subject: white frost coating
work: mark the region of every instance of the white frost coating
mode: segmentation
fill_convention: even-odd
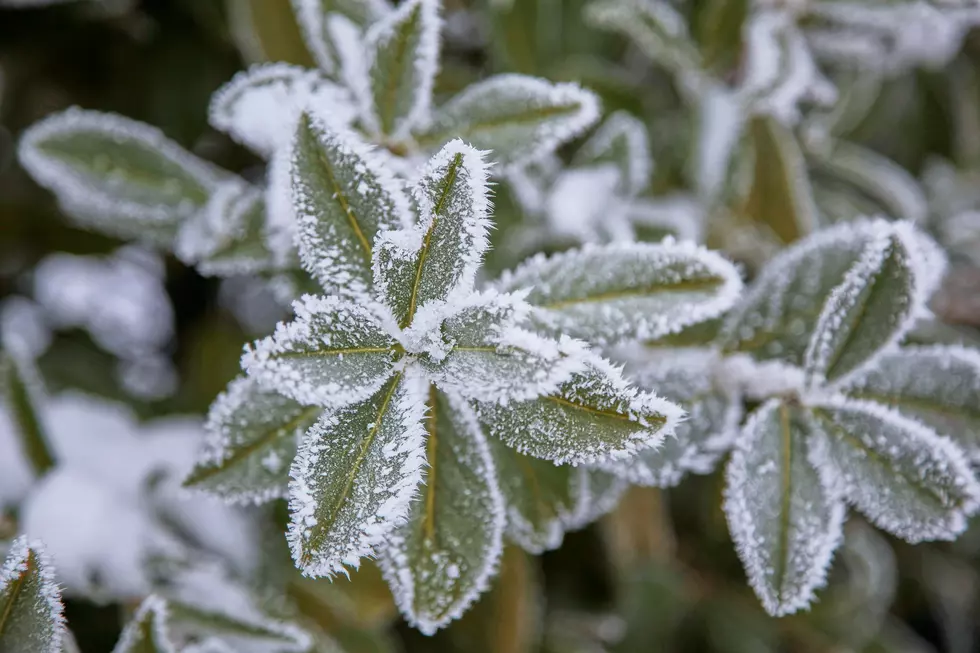
[[[615,199],[616,190],[623,182],[622,173],[610,162],[594,166],[568,169],[559,176],[548,195],[545,208],[550,230],[559,237],[572,238],[579,242],[598,242],[602,240],[601,234],[610,227],[610,222],[624,223],[626,206]]]
[[[290,174],[290,152],[288,148],[282,148],[275,151],[268,162],[265,194],[266,214],[265,234],[267,245],[277,267],[284,267],[286,263],[296,256],[297,217],[294,210]]]
[[[119,142],[134,141],[153,150],[160,157],[179,169],[205,189],[213,189],[226,173],[215,166],[193,155],[165,136],[163,132],[155,127],[114,114],[85,110],[74,107],[57,114],[53,114],[28,128],[21,137],[18,152],[20,162],[36,181],[56,194],[63,204],[77,208],[87,213],[121,215],[149,223],[171,221],[175,218],[190,215],[196,208],[192,200],[185,198],[177,205],[152,205],[120,197],[109,190],[118,181],[112,177],[100,180],[104,188],[99,188],[92,176],[79,173],[75,168],[42,151],[43,143],[50,139],[65,138],[88,132]],[[93,160],[97,160],[98,154],[92,153]]]
[[[357,110],[357,121],[367,132],[376,133],[379,129],[371,88],[371,82],[368,56],[362,33],[356,24],[343,15],[334,14],[327,17],[327,28],[339,60],[339,76],[350,92]],[[319,0],[303,0],[315,2]]]
[[[810,440],[809,460],[819,471],[825,485],[833,488],[877,526],[911,543],[933,540],[952,540],[967,527],[967,518],[975,513],[980,503],[980,484],[974,476],[963,450],[952,441],[917,421],[872,401],[856,400],[839,395],[814,392],[802,398],[805,405],[813,409],[815,432]]]
[[[288,146],[301,112],[309,110],[339,126],[346,126],[356,117],[357,111],[348,92],[324,77],[320,72],[283,63],[257,65],[238,73],[212,96],[209,112],[209,121],[211,125],[266,158],[270,158],[276,150]]]
[[[846,509],[837,487],[828,486],[796,449],[805,443],[804,438],[794,437],[791,424],[782,424],[780,400],[769,400],[752,413],[744,426],[727,468],[724,509],[734,543],[751,585],[768,613],[774,616],[784,616],[808,607],[814,598],[814,591],[825,585],[833,553],[840,544]]]
[[[51,343],[52,337],[51,328],[41,306],[24,296],[12,295],[0,301],[0,348],[29,360],[36,360],[47,350]]]
[[[649,184],[654,165],[648,140],[649,136],[646,127],[641,121],[625,111],[617,111],[610,116],[582,146],[576,154],[576,158],[610,160],[611,151],[620,139],[625,149],[626,160],[616,162],[623,166],[624,180],[624,192],[630,196],[634,196],[642,191]]]
[[[634,231],[638,228],[659,228],[673,234],[678,240],[702,243],[705,223],[705,207],[688,194],[676,193],[652,198],[637,198],[631,201],[626,210],[626,218]]]
[[[328,546],[312,550],[307,548],[307,540],[312,528],[317,525],[318,501],[316,484],[324,466],[329,463],[331,447],[350,447],[350,442],[341,442],[345,434],[340,430],[345,413],[340,411],[325,414],[309,431],[298,452],[291,471],[289,508],[291,519],[287,537],[294,560],[305,575],[312,577],[346,574],[346,566],[358,567],[361,558],[374,556],[380,546],[384,545],[393,530],[404,523],[408,516],[412,500],[416,498],[426,462],[425,451],[425,429],[422,423],[425,413],[427,384],[410,368],[400,382],[388,413],[397,419],[397,435],[390,435],[380,454],[381,473],[390,484],[379,488],[377,478],[353,479],[352,492],[365,492],[370,506],[366,513],[364,506],[353,506],[354,513],[342,527],[357,534],[351,540],[330,542]]]
[[[322,0],[291,0],[294,15],[299,26],[305,43],[315,62],[324,73],[333,76],[336,72],[339,64],[334,58],[330,42],[326,39],[326,23],[329,15],[325,12]]]
[[[158,653],[178,653],[170,637],[168,624],[169,616],[169,607],[163,598],[154,594],[146,598],[125,628],[117,644],[113,649],[113,653],[131,653],[145,649],[154,651]],[[147,623],[149,627],[150,642],[145,640]]]
[[[616,243],[600,246],[589,245],[548,257],[538,254],[511,271],[506,271],[494,285],[501,290],[530,289],[528,301],[539,308],[538,315],[544,324],[575,337],[583,337],[597,343],[611,343],[633,339],[655,339],[678,331],[686,326],[716,317],[732,307],[739,298],[743,284],[737,268],[719,254],[691,242],[676,242],[670,237],[659,243]],[[685,291],[685,283],[705,282],[707,287],[689,292]]]
[[[698,131],[694,163],[694,176],[699,197],[706,201],[712,201],[722,190],[733,154],[746,124],[746,112],[737,93],[721,84],[713,83],[705,86],[699,98]]]
[[[22,535],[14,539],[6,553],[6,558],[0,570],[0,595],[4,594],[5,590],[25,574],[29,572],[28,560],[32,553],[36,559],[36,570],[38,581],[38,597],[41,601],[34,604],[34,608],[39,611],[38,618],[48,623],[52,629],[50,636],[50,646],[35,653],[62,653],[62,641],[65,631],[64,609],[61,598],[61,591],[55,575],[55,570],[42,542],[38,540],[29,540],[27,536]]]
[[[232,263],[209,264],[207,259],[218,253],[223,248],[246,236],[246,218],[249,212],[255,209],[257,203],[261,201],[262,193],[239,178],[232,178],[219,184],[203,209],[180,225],[174,244],[174,254],[185,264],[198,267],[199,273],[221,272],[228,276],[233,271],[237,274],[250,274],[264,269],[268,265],[264,260],[240,258]]]
[[[578,467],[572,472],[575,501],[571,512],[561,515],[561,521],[566,531],[574,531],[585,527],[613,510],[629,487],[629,482],[610,474],[583,466]]]
[[[929,316],[927,302],[943,276],[946,265],[945,256],[933,242],[910,223],[880,223],[860,257],[848,271],[841,283],[833,289],[818,320],[805,356],[805,366],[812,376],[810,383],[822,383],[830,358],[838,352],[837,335],[853,311],[861,311],[862,291],[883,272],[882,268],[895,245],[902,250],[895,253],[900,257],[901,265],[911,277],[911,297],[892,297],[897,302],[907,299],[908,305],[896,323],[886,325],[880,329],[882,337],[876,348],[862,363],[833,382],[842,385],[851,377],[872,366],[880,355],[898,345],[919,319]]]
[[[805,388],[805,375],[802,369],[779,360],[758,361],[745,354],[732,354],[724,357],[719,363],[717,372],[722,381],[727,387],[734,388],[747,399],[761,401],[774,396],[794,396],[800,394]]]
[[[383,385],[393,371],[392,348],[396,342],[384,331],[375,307],[358,305],[337,297],[319,297],[305,295],[293,304],[295,320],[278,325],[274,334],[247,347],[242,357],[242,368],[269,391],[282,393],[305,405],[340,407],[367,399]]]
[[[462,616],[466,611],[489,587],[490,581],[496,572],[503,549],[503,533],[506,523],[505,503],[497,481],[497,471],[486,438],[473,410],[463,398],[448,393],[447,398],[457,418],[461,420],[466,432],[459,435],[470,439],[478,459],[459,462],[477,471],[484,477],[491,507],[489,513],[492,535],[486,539],[482,552],[482,565],[466,579],[470,583],[461,594],[452,598],[452,606],[436,620],[416,610],[416,584],[422,582],[439,582],[436,578],[415,575],[404,550],[405,536],[399,529],[394,532],[379,561],[397,606],[410,625],[417,628],[425,635],[430,635]],[[442,570],[452,587],[459,578],[460,568],[451,563]],[[455,539],[449,546],[464,546],[469,543]],[[415,524],[409,523],[403,528],[414,528]]]
[[[417,47],[413,53],[414,79],[413,102],[407,114],[397,117],[390,137],[397,139],[407,138],[412,131],[427,124],[431,118],[433,89],[435,79],[439,69],[440,32],[442,25],[442,20],[439,14],[441,2],[437,0],[409,0],[400,5],[392,12],[369,27],[365,35],[368,60],[367,68],[374,73],[376,59],[379,49],[388,45],[390,40],[397,37],[403,22],[417,10],[421,11]]]

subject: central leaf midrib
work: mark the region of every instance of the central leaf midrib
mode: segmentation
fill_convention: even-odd
[[[311,419],[314,415],[324,410],[320,407],[314,406],[305,409],[284,424],[271,429],[254,442],[250,443],[235,451],[232,455],[213,466],[201,468],[196,472],[188,476],[185,485],[190,485],[199,483],[223,472],[281,436],[287,434],[302,423]]]
[[[10,586],[10,591],[9,598],[0,617],[0,635],[2,635],[10,618],[14,605],[26,581],[35,565],[34,557],[34,553],[29,547],[27,553],[26,568]]]
[[[386,394],[374,420],[374,425],[370,433],[364,440],[357,457],[352,465],[336,503],[327,517],[322,527],[318,523],[317,536],[310,538],[310,549],[314,550],[319,548],[318,543],[333,526],[350,492],[358,473],[366,458],[371,445],[381,427],[382,420],[388,409],[389,403],[399,384],[402,374],[400,372],[395,374],[391,381],[391,387]],[[306,557],[308,563],[310,554],[307,550]]]
[[[395,118],[394,114],[400,76],[392,73],[385,82],[383,93],[383,102],[379,103],[379,115],[382,125],[382,130],[389,135],[393,130]],[[405,24],[398,26],[395,43],[394,54],[392,61],[392,70],[401,72],[404,68],[411,28],[418,22],[422,5],[418,5],[413,11],[411,16]]]
[[[634,424],[639,428],[643,428],[641,424],[627,415],[612,409],[602,409],[575,402],[555,395],[547,395],[543,399],[552,401],[560,405],[582,411],[594,415],[610,419],[627,422]],[[655,422],[658,426],[662,426],[667,419],[657,413],[655,417],[647,418],[651,421]]]
[[[268,355],[270,360],[277,360],[287,358],[311,358],[331,356],[340,356],[354,354],[379,353],[397,353],[397,349],[391,345],[387,347],[376,347],[346,348],[333,350],[327,349],[320,349],[309,351],[286,351]]]
[[[352,228],[360,244],[369,269],[372,264],[372,248],[361,228],[358,220],[351,208],[348,200],[334,174],[332,165],[325,153],[324,148],[316,142],[315,149],[322,168],[330,184],[334,191],[333,196],[340,205]]]
[[[602,293],[578,298],[573,298],[538,304],[542,308],[553,310],[557,310],[581,304],[595,303],[640,296],[650,296],[659,294],[715,288],[724,284],[722,280],[715,278],[695,281],[687,281],[670,284],[658,284],[654,286]]]
[[[580,110],[580,104],[572,103],[529,109],[522,112],[509,114],[504,113],[494,115],[494,117],[466,124],[467,133],[489,130],[513,124],[531,123],[555,116],[574,113]],[[441,140],[450,129],[446,128],[424,134],[418,139],[424,143],[429,143]]]
[[[408,311],[400,326],[404,329],[410,325],[417,309],[417,304],[424,264],[430,247],[432,235],[439,220],[439,216],[452,189],[462,162],[462,153],[457,153],[449,166],[442,191],[432,210],[432,220],[426,232],[419,255],[414,282],[411,291]]]
[[[430,384],[429,391],[429,398],[430,414],[427,421],[428,438],[427,443],[427,456],[429,468],[426,480],[426,493],[424,531],[424,538],[431,542],[435,542],[435,497],[437,478],[436,456],[438,445],[437,420],[438,402],[435,384]]]
[[[775,585],[778,603],[782,604],[783,598],[784,582],[787,570],[787,563],[789,540],[792,482],[792,437],[789,412],[789,408],[782,402],[778,408],[783,464],[781,478],[781,506],[779,540],[779,549],[780,553],[776,561]]]

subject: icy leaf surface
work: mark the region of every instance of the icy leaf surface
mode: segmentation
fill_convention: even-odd
[[[19,149],[20,162],[37,182],[54,192],[63,205],[90,226],[115,234],[139,237],[142,230],[153,229],[172,238],[175,225],[204,205],[215,186],[226,174],[180,147],[154,127],[116,115],[72,108],[36,123],[23,134]]]
[[[556,331],[597,343],[610,343],[633,339],[654,339],[680,330],[684,327],[715,317],[732,306],[743,286],[736,267],[718,255],[692,243],[665,242],[658,244],[621,243],[602,246],[588,246],[549,257],[536,256],[502,277],[495,285],[502,290],[528,289],[527,301],[541,309],[539,316],[542,322]]]
[[[291,471],[290,498],[291,521],[288,538],[295,563],[307,576],[331,576],[344,572],[346,566],[358,567],[360,558],[373,554],[408,517],[412,501],[417,495],[425,459],[425,386],[416,378],[398,372],[368,398],[345,408],[325,413],[309,431],[301,446]]]
[[[961,447],[974,462],[980,458],[980,354],[977,350],[956,346],[905,347],[879,356],[874,365],[853,376],[843,387],[843,391],[851,398],[871,401],[894,408],[907,417],[919,420],[931,427],[939,434],[948,436]]]
[[[55,579],[55,574],[41,544],[37,542],[29,542],[23,535],[12,542],[0,572],[0,650],[12,652],[61,653],[64,624],[61,591]]]
[[[242,358],[242,367],[265,388],[285,395],[305,405],[342,406],[363,400],[375,393],[391,375],[395,359],[394,341],[382,328],[379,320],[369,307],[359,306],[336,297],[316,297],[308,295],[294,303],[295,320],[279,324],[274,334],[247,348]]]
[[[553,393],[528,401],[505,404],[479,403],[476,408],[489,433],[521,453],[563,464],[595,463],[612,459],[624,461],[639,451],[659,445],[667,434],[671,434],[684,413],[679,407],[651,393],[640,392],[624,379],[619,369],[596,355],[590,355],[583,370],[575,373]]]
[[[980,497],[980,486],[974,478],[962,450],[951,441],[922,424],[872,402],[832,397],[808,402],[812,410],[814,431],[810,444],[810,460],[820,471],[827,485],[836,487],[843,496],[880,528],[911,542],[953,539],[966,528],[966,518],[975,513]]]
[[[199,460],[183,484],[236,503],[263,503],[273,499],[286,497],[289,479],[288,472],[303,434],[319,417],[324,409],[317,407],[307,407],[279,394],[263,390],[254,379],[238,376],[212,404],[205,427],[207,436]]]
[[[439,15],[440,4],[438,0],[409,0],[400,5],[396,10],[372,25],[365,35],[368,52],[372,95],[380,133],[398,139],[408,136],[412,129],[426,122],[430,116],[433,86],[439,63],[439,34],[442,22]]]
[[[906,229],[897,229],[889,233],[885,233],[868,244],[855,264],[849,269],[841,283],[832,291],[817,322],[805,359],[805,369],[813,378],[835,381],[871,362],[880,351],[896,345],[925,311],[925,304],[932,289],[928,283],[932,270],[920,270],[921,262],[916,260],[915,243],[906,244],[916,234]]]
[[[877,219],[852,222],[822,230],[779,254],[768,263],[736,307],[726,318],[720,338],[726,351],[746,352],[758,360],[779,359],[789,364],[801,366],[818,321],[828,299],[859,260],[868,244],[878,238],[901,231],[910,237],[902,239],[908,243],[914,241],[916,264],[922,271],[923,289],[933,289],[943,268],[942,256],[931,242],[911,230],[910,226]]]
[[[419,142],[435,148],[453,138],[459,138],[479,149],[492,151],[492,161],[504,166],[513,166],[535,161],[551,153],[561,145],[579,135],[599,119],[599,99],[592,93],[572,83],[554,83],[543,79],[517,74],[501,74],[471,85],[438,109],[426,131],[418,136]]]
[[[482,158],[485,154],[455,139],[430,160],[414,192],[414,198],[420,218],[418,224],[410,229],[387,232],[380,237],[374,269],[375,281],[380,294],[401,328],[411,325],[418,311],[431,303],[448,303],[450,307],[473,292],[475,276],[488,245],[489,218],[488,167]]]
[[[649,137],[645,124],[625,111],[619,111],[608,117],[594,134],[580,147],[572,161],[572,165],[577,167],[608,163],[614,164],[621,174],[621,187],[617,190],[624,195],[634,196],[648,186],[653,169],[653,164],[649,143]]]
[[[119,640],[112,653],[178,653],[171,638],[169,630],[169,607],[163,599],[156,595],[152,595],[143,601],[133,617],[124,629]]]
[[[335,75],[340,65],[338,50],[341,45],[333,38],[329,24],[331,17],[338,14],[348,19],[360,27],[366,27],[391,11],[391,5],[385,0],[290,0],[308,49],[319,67],[328,74]]]
[[[317,119],[305,115],[300,118],[293,144],[291,171],[292,198],[299,225],[297,241],[303,266],[322,286],[328,294],[365,296],[372,283],[372,256],[375,239],[383,231],[408,226],[411,221],[407,199],[400,184],[375,154],[352,135],[338,133]]]
[[[508,539],[531,553],[540,553],[557,548],[563,540],[567,521],[575,514],[577,497],[572,478],[577,469],[568,466],[559,466],[547,461],[523,455],[502,442],[498,438],[490,436],[488,442],[497,472],[506,510],[507,525],[505,533]],[[490,425],[486,422],[482,422],[484,428]]]
[[[260,64],[239,73],[212,96],[208,120],[213,127],[230,135],[233,139],[266,158],[271,157],[276,150],[288,146],[295,132],[301,113],[307,111],[329,121],[338,128],[348,124],[355,118],[356,111],[349,93],[343,88],[325,78],[321,72],[283,63]]]
[[[775,616],[790,614],[808,606],[814,600],[814,591],[824,585],[833,553],[841,541],[845,507],[837,487],[825,485],[807,458],[808,424],[799,410],[777,400],[769,400],[750,414],[726,469],[725,510],[731,534],[752,586],[767,612]]]
[[[603,464],[602,468],[632,483],[644,486],[669,487],[677,485],[687,473],[705,474],[710,473],[735,440],[742,415],[742,402],[736,391],[717,379],[714,370],[718,363],[718,356],[714,351],[675,349],[655,357],[648,357],[639,368],[626,376],[642,391],[658,393],[685,410],[688,414],[676,425],[673,436],[666,436],[661,445],[643,450],[627,460]],[[639,358],[639,353],[630,353],[631,357]]]
[[[183,263],[194,266],[202,275],[224,277],[262,272],[274,268],[276,262],[266,243],[265,236],[265,204],[262,192],[238,179],[221,182],[203,209],[180,225],[174,247],[177,256]]]
[[[490,578],[495,572],[502,548],[502,535],[505,523],[504,504],[499,490],[495,467],[483,432],[472,410],[462,398],[445,394],[430,386],[425,420],[427,467],[419,499],[413,502],[408,521],[393,532],[381,557],[382,567],[402,614],[425,634],[430,634],[457,618],[487,589]]]
[[[629,485],[626,481],[611,473],[586,466],[580,466],[570,471],[570,486],[574,504],[572,512],[563,519],[566,530],[573,531],[584,527],[615,509]]]

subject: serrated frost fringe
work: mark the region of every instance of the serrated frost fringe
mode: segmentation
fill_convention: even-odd
[[[7,552],[7,556],[0,570],[0,592],[28,571],[28,559],[33,554],[37,561],[38,584],[40,597],[47,609],[47,614],[43,616],[52,621],[53,633],[50,648],[36,653],[62,653],[62,638],[66,627],[60,587],[57,582],[54,568],[43,544],[36,540],[29,540],[25,534],[14,539]]]
[[[143,637],[142,625],[149,620],[153,641],[160,647],[154,649],[161,653],[178,653],[168,634],[169,607],[166,601],[158,595],[151,595],[144,600],[127,626],[112,653],[130,653]],[[151,643],[147,643],[148,648],[153,645]]]

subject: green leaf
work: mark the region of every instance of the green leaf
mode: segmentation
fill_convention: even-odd
[[[430,113],[434,80],[438,69],[440,21],[438,0],[408,0],[400,5],[397,9],[371,26],[365,36],[369,59],[371,93],[376,114],[378,132],[397,140],[407,137],[413,128],[427,120]]]
[[[115,235],[141,237],[145,229],[172,238],[179,223],[205,205],[213,189],[227,174],[183,149],[154,127],[116,115],[73,108],[51,116],[27,129],[21,140],[19,154],[21,163],[37,182],[55,193],[64,208],[70,213],[77,214],[86,226]]]
[[[365,28],[390,12],[391,7],[387,0],[291,0],[293,8],[307,47],[321,69],[329,74],[336,74],[340,58],[330,30],[329,22],[333,16],[338,15],[345,17],[361,28]]]
[[[195,267],[202,275],[223,277],[258,273],[276,268],[276,263],[265,241],[265,202],[262,192],[239,179],[220,183],[204,208],[182,224],[178,230],[174,247],[177,257],[184,263]]]
[[[124,629],[119,640],[112,653],[178,653],[176,648],[170,637],[169,630],[169,606],[160,596],[152,595],[143,601],[133,617]]]
[[[503,74],[471,85],[440,108],[425,131],[416,138],[426,147],[437,147],[453,138],[459,138],[479,149],[492,151],[492,160],[503,166],[516,166],[539,159],[580,134],[599,118],[599,100],[594,94],[572,83],[554,83],[538,78],[515,74]]]
[[[54,573],[40,543],[29,543],[25,537],[20,537],[13,542],[0,572],[0,650],[12,653],[61,653],[64,622],[60,590],[56,582]]]
[[[285,395],[304,405],[341,406],[364,400],[376,392],[390,377],[397,357],[395,342],[383,329],[378,318],[369,307],[359,306],[336,297],[316,297],[308,295],[294,303],[295,321],[279,324],[274,334],[247,347],[242,359],[242,367],[265,388]]]
[[[53,468],[56,462],[38,410],[37,397],[40,391],[40,378],[32,363],[25,357],[11,352],[0,350],[0,397],[11,418],[22,448],[34,471],[39,476]]]
[[[814,231],[820,224],[804,157],[792,131],[771,116],[757,116],[749,122],[748,137],[752,147],[753,173],[749,192],[741,208],[741,212],[746,218],[766,226],[785,244],[792,243]]]
[[[736,308],[728,314],[719,337],[725,352],[744,352],[759,360],[780,360],[785,363],[802,367],[814,330],[827,300],[861,256],[869,242],[893,229],[893,224],[883,220],[864,220],[824,229],[782,252],[767,264]]]
[[[807,152],[815,171],[844,183],[854,195],[873,200],[879,208],[878,212],[899,219],[922,223],[928,215],[928,207],[925,195],[918,182],[910,173],[893,161],[867,148],[845,141],[833,141],[829,146],[809,148]]]
[[[461,616],[486,588],[495,571],[502,548],[502,537],[505,521],[503,499],[499,491],[495,469],[485,437],[472,409],[461,397],[446,395],[430,384],[426,420],[428,465],[420,497],[414,502],[408,520],[392,534],[381,558],[381,564],[398,605],[408,621],[425,634],[431,634]]]
[[[226,0],[225,4],[228,15],[229,29],[236,45],[248,62],[270,61],[275,62],[286,62],[306,67],[313,66],[314,62],[303,43],[289,0]]]
[[[291,472],[290,501],[291,523],[287,537],[296,563],[308,576],[330,576],[344,572],[345,565],[356,567],[361,558],[372,554],[407,517],[421,480],[425,457],[425,430],[422,424],[425,412],[425,387],[417,378],[398,372],[371,397],[343,409],[325,413],[309,431],[299,450]]]
[[[907,417],[916,419],[935,429],[937,433],[948,436],[964,449],[972,461],[980,461],[980,404],[977,400],[980,395],[980,352],[955,345],[905,348],[884,354],[876,360],[874,365],[851,378],[843,387],[843,391],[851,398],[871,401],[892,407]]]
[[[576,470],[570,466],[559,466],[547,461],[523,455],[494,437],[489,437],[488,442],[494,461],[506,510],[507,523],[505,533],[509,539],[527,551],[535,554],[557,548],[561,543],[564,536],[566,522],[575,514],[577,496],[573,480]],[[482,421],[484,428],[489,425]]]
[[[243,376],[235,379],[211,406],[205,428],[207,435],[201,457],[184,482],[184,486],[197,489],[235,503],[262,503],[287,496],[288,472],[301,437],[324,410],[318,407],[307,407],[276,393],[265,391],[252,379]]]
[[[404,329],[411,325],[418,311],[431,303],[435,306],[472,293],[476,274],[488,245],[489,218],[488,169],[481,152],[455,139],[430,160],[414,193],[420,219],[415,228],[388,232],[379,239],[374,275],[379,294],[392,311],[400,327]]]
[[[980,486],[971,471],[960,448],[927,427],[873,402],[834,397],[811,403],[814,427],[810,458],[825,478],[825,484],[839,488],[845,497],[880,528],[913,543],[928,540],[952,540],[965,529],[967,517],[974,513],[980,499]]]
[[[898,343],[911,327],[915,318],[924,312],[926,299],[919,288],[923,281],[916,274],[922,264],[915,260],[914,242],[908,243],[903,236],[915,236],[898,229],[876,238],[868,244],[858,261],[849,269],[843,281],[831,293],[817,322],[805,359],[805,372],[818,382],[837,380],[867,364],[881,351]]]
[[[406,226],[411,222],[408,203],[401,186],[377,156],[354,139],[333,131],[324,123],[305,114],[300,118],[293,146],[291,176],[293,204],[298,218],[298,243],[302,264],[329,294],[366,296],[372,283],[372,251],[376,237],[383,231]]]
[[[807,448],[808,426],[805,415],[791,405],[770,399],[749,416],[726,470],[725,509],[731,534],[752,586],[767,612],[774,616],[782,616],[806,608],[814,599],[814,591],[824,585],[833,553],[841,541],[845,509],[838,487],[824,483],[821,477],[809,462]]]
[[[625,196],[636,196],[650,184],[653,165],[649,143],[649,135],[643,122],[626,112],[620,111],[609,116],[600,127],[579,149],[573,158],[572,165],[578,167],[592,166],[605,163],[610,163],[616,166],[621,176],[619,192]]]
[[[621,33],[629,37],[643,53],[673,74],[700,77],[702,67],[700,51],[688,32],[686,19],[670,4],[662,0],[597,0],[586,7],[584,15],[586,22],[598,28]]]
[[[737,269],[719,255],[691,243],[664,242],[659,244],[619,243],[602,246],[588,246],[549,257],[536,256],[502,277],[496,285],[501,291],[528,290],[527,301],[541,309],[537,317],[550,330],[599,344],[638,339],[655,339],[720,315],[734,304],[742,287]]]
[[[477,406],[477,412],[491,435],[524,454],[553,461],[557,464],[570,463],[574,465],[627,459],[639,451],[659,445],[665,434],[672,434],[683,413],[678,407],[652,394],[639,392],[624,379],[619,370],[600,357],[593,355],[586,358],[585,368],[560,385],[556,392],[529,401],[506,403],[482,403]]]
[[[719,361],[714,350],[659,350],[647,356],[638,369],[627,376],[642,391],[659,394],[688,411],[685,419],[676,426],[673,437],[666,437],[661,446],[641,451],[628,460],[604,464],[603,468],[636,485],[660,487],[676,486],[687,473],[706,474],[711,472],[736,439],[742,414],[742,398],[732,389],[727,387],[715,374]],[[632,363],[641,360],[642,352],[631,352]]]
[[[627,482],[615,475],[601,470],[579,465],[571,474],[571,493],[575,500],[573,512],[564,518],[565,528],[570,531],[579,530],[615,509],[629,486]]]

